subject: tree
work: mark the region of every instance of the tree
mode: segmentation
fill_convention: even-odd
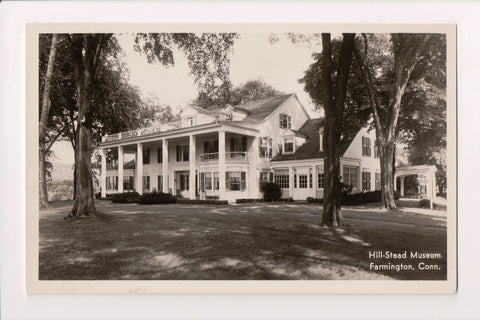
[[[347,89],[355,37],[355,34],[343,34],[343,41],[342,41],[336,70],[334,70],[334,64],[332,60],[332,46],[331,35],[325,32],[322,36],[321,83],[321,99],[325,114],[324,136],[323,140],[324,150],[324,171],[325,175],[324,186],[324,194],[322,224],[332,226],[342,225],[341,206],[340,160],[341,153],[340,144],[342,132],[341,131],[343,114],[344,114]],[[336,74],[335,89],[334,91],[332,76],[335,71]]]
[[[46,155],[49,151],[49,147],[45,149],[47,130],[47,124],[50,108],[50,98],[51,82],[57,46],[57,35],[55,34],[52,36],[45,79],[43,86],[43,91],[41,108],[39,126],[39,190],[40,208],[44,209],[48,207],[47,180],[46,167],[45,159]]]
[[[257,79],[255,80],[249,80],[236,87],[233,87],[230,91],[225,93],[227,95],[215,100],[207,97],[203,94],[200,94],[193,102],[194,105],[209,109],[216,108],[220,108],[225,106],[225,104],[237,105],[255,101],[270,97],[276,96],[284,93],[274,88],[261,79]]]
[[[355,51],[356,56],[362,63],[362,70],[364,82],[368,92],[369,103],[372,111],[376,131],[378,147],[381,165],[381,175],[382,187],[381,206],[387,209],[396,209],[394,198],[394,182],[395,144],[399,129],[398,124],[402,108],[405,104],[404,96],[412,77],[419,76],[424,78],[426,70],[430,69],[431,61],[440,60],[441,52],[435,49],[440,47],[435,45],[441,37],[440,35],[424,34],[391,34],[391,45],[384,40],[374,36],[363,34],[363,51],[359,47]],[[378,55],[370,55],[369,49],[382,50],[380,55],[384,60],[378,59]],[[417,76],[414,72],[417,67]],[[373,44],[368,43],[372,40]]]
[[[106,60],[103,53],[116,50],[113,34],[73,34],[68,37],[73,68],[74,80],[76,92],[76,107],[77,115],[75,143],[75,198],[71,216],[91,216],[96,214],[93,196],[93,186],[91,157],[92,153],[93,131],[95,124],[93,115],[98,111],[94,106],[94,92],[98,85],[96,78],[99,65]],[[237,34],[206,34],[198,35],[191,34],[137,34],[134,48],[145,53],[149,62],[158,61],[165,65],[173,64],[173,47],[175,46],[186,54],[190,69],[201,92],[207,92],[216,97],[229,86],[228,74],[229,68],[228,54]]]

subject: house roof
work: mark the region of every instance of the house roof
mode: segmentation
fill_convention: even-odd
[[[272,97],[266,98],[252,102],[231,106],[235,110],[244,113],[247,115],[242,121],[258,121],[263,120],[266,118],[289,98],[296,94],[292,93],[288,94],[279,95]],[[222,112],[223,108],[210,109],[206,109],[201,107],[196,106],[192,106],[192,108],[199,112],[204,114],[216,116]]]
[[[295,153],[283,154],[279,154],[272,159],[272,161],[278,161],[295,160],[315,158],[323,158],[323,152],[319,152],[320,148],[319,129],[323,126],[324,122],[324,118],[319,118],[315,119],[311,119],[306,121],[303,125],[298,131],[298,132],[306,137],[306,142],[297,148]]]
[[[234,108],[247,112],[247,116],[244,120],[263,120],[266,118],[281,105],[288,99],[296,94],[285,94],[263,99],[256,101],[234,106]]]

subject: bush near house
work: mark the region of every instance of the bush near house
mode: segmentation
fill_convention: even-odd
[[[280,186],[277,184],[272,182],[268,182],[263,184],[262,183],[261,190],[263,193],[263,198],[265,202],[277,201],[280,199],[282,194]]]
[[[140,199],[141,195],[136,192],[123,192],[125,193],[121,193],[111,194],[108,196],[112,202],[117,203],[138,203]]]
[[[177,199],[176,197],[170,194],[161,192],[148,192],[150,193],[145,193],[140,196],[138,202],[140,204],[160,204],[175,203]]]
[[[341,199],[342,206],[343,205],[359,205],[367,203],[376,202],[380,202],[381,196],[381,191],[369,191],[371,192],[366,192],[351,194],[346,192],[342,192]],[[400,193],[399,193],[395,191],[394,194],[394,200],[398,200],[400,197]]]

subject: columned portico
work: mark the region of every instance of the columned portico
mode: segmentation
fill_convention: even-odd
[[[168,156],[169,158],[168,151],[168,140],[163,138],[162,143],[162,171],[163,179],[162,177],[163,184],[162,189],[164,193],[168,193]]]
[[[196,177],[196,140],[194,135],[190,135],[189,138],[189,192],[189,198],[192,199],[192,200],[196,198],[196,183],[195,185]]]
[[[106,178],[107,174],[106,161],[106,152],[104,148],[102,148],[100,149],[101,157],[101,197],[104,198],[106,197]]]
[[[225,154],[225,131],[221,130],[218,132],[219,136],[218,142],[219,148],[219,196],[220,200],[224,200],[225,199],[226,187],[226,183],[225,185],[226,179],[226,168],[225,163],[226,159]]]
[[[118,149],[118,192],[121,193],[123,192],[124,168],[124,153],[123,146],[119,146]]]
[[[136,191],[140,194],[144,193],[143,192],[143,144],[141,143],[137,143],[136,162],[135,168],[136,172],[135,177],[136,175]]]

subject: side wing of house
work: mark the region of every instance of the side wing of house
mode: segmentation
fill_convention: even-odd
[[[273,157],[280,153],[284,152],[286,142],[290,143],[292,138],[294,139],[293,152],[306,140],[300,136],[295,136],[293,131],[299,130],[310,117],[295,95],[291,95],[288,99],[268,116],[263,123],[259,126],[260,136],[267,137],[272,139],[272,157]]]
[[[380,161],[376,146],[376,137],[374,129],[370,130],[366,128],[362,128],[357,134],[345,152],[342,158],[342,181],[347,184],[354,186],[355,191],[369,191],[380,190]]]

